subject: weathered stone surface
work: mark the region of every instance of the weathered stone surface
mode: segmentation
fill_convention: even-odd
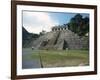
[[[48,49],[46,50],[53,49],[61,50],[72,49],[88,49],[88,41],[87,37],[86,40],[84,36],[84,38],[80,38],[78,35],[71,31],[67,29],[66,30],[52,31],[45,34],[41,36],[36,40],[33,42],[33,45],[35,49]]]

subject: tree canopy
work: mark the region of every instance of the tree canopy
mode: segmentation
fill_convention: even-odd
[[[72,18],[71,18],[70,22],[68,24],[68,29],[78,34],[79,36],[83,36],[89,32],[89,18],[87,17],[83,18],[81,14],[77,14]]]

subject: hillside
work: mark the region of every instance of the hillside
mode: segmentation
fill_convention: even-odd
[[[23,41],[22,46],[25,47],[31,47],[34,40],[35,40],[40,36],[37,34],[29,33],[23,26],[22,28],[22,39]]]

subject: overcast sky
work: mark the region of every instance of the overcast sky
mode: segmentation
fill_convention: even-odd
[[[51,28],[56,25],[61,25],[69,22],[71,18],[75,16],[77,14],[75,13],[66,13],[56,12],[58,13],[54,12],[56,13],[52,12],[42,12],[28,11],[23,11],[22,15],[23,17],[22,22],[23,20],[23,26],[28,32],[33,33],[39,33],[43,30],[48,31],[46,32],[51,31]],[[89,17],[89,14],[86,14],[82,13],[81,15],[84,17]]]

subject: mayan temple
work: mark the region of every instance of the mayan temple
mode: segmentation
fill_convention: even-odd
[[[76,49],[81,49],[88,48],[89,43],[88,45],[88,39],[82,38],[81,38],[76,34],[68,29],[68,26],[56,27],[57,26],[53,27],[51,31],[46,33],[47,34],[45,34],[41,36],[36,40],[33,42],[33,45],[34,49],[44,49],[49,50],[50,49],[61,50]]]

